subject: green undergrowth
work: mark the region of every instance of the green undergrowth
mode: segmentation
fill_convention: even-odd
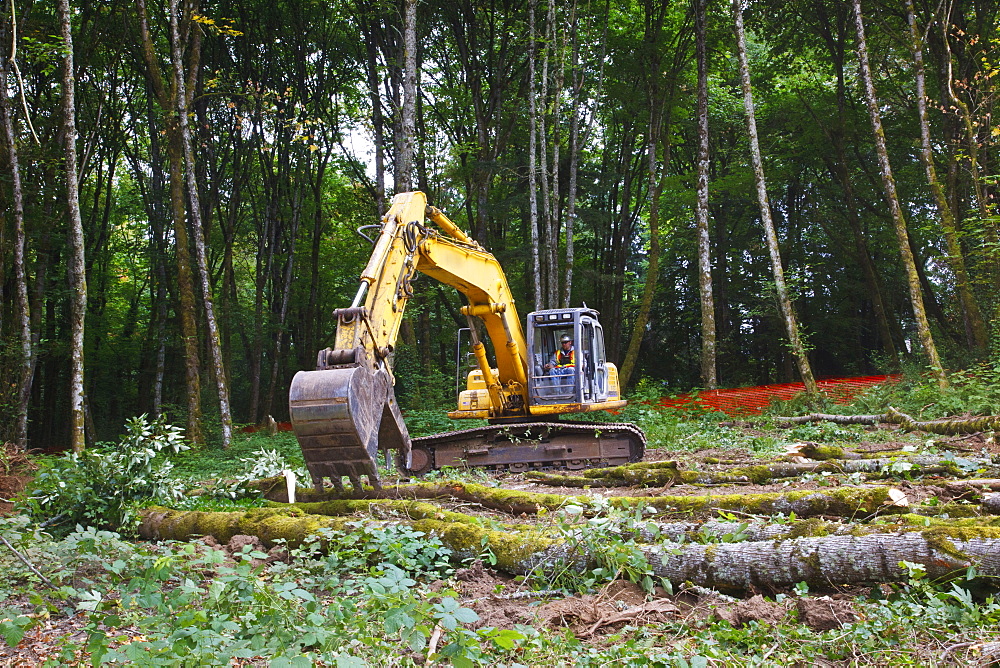
[[[908,564],[910,581],[854,591],[855,619],[832,631],[813,631],[800,620],[795,604],[825,592],[809,592],[805,584],[767,598],[789,610],[783,620],[735,626],[708,614],[667,621],[619,625],[588,642],[564,627],[537,624],[498,628],[484,625],[457,588],[455,556],[436,538],[404,526],[359,527],[349,533],[325,530],[297,547],[271,556],[250,545],[224,550],[199,543],[131,543],[107,531],[79,530],[58,541],[30,527],[22,517],[0,521],[0,534],[40,569],[31,571],[8,550],[0,550],[5,577],[0,586],[0,640],[12,647],[50,633],[49,626],[74,616],[85,621],[81,634],[60,636],[41,665],[298,666],[414,666],[425,665],[572,666],[849,665],[930,665],[945,647],[961,643],[996,641],[1000,635],[1000,604],[973,571],[950,583],[930,583],[916,564]],[[644,557],[623,533],[641,528],[648,520],[638,511],[594,518],[568,508],[553,520],[555,531],[584,548],[603,547],[600,562],[585,571],[569,568],[527,578],[536,587],[591,591],[615,576],[638,581],[650,592],[655,585]]]

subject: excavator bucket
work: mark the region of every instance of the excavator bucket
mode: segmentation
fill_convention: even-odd
[[[342,477],[347,476],[356,490],[361,490],[361,476],[366,475],[371,486],[380,488],[377,464],[378,449],[400,449],[401,460],[409,465],[410,438],[396,401],[390,377],[385,371],[372,371],[365,366],[356,367],[297,372],[290,385],[289,400],[292,425],[316,490],[322,491],[323,479],[329,477],[338,491],[343,490]]]

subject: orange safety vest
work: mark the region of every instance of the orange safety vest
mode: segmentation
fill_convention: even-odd
[[[556,368],[575,367],[575,348],[571,348],[568,352],[568,354],[560,348],[557,352],[556,357]]]

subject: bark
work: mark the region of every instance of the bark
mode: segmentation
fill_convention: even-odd
[[[196,175],[192,139],[188,122],[188,113],[190,108],[189,85],[185,80],[178,12],[178,0],[169,0],[171,48],[178,128],[182,146],[189,207],[188,217],[194,242],[195,258],[198,270],[210,352],[217,389],[220,411],[222,448],[228,448],[232,439],[232,420],[229,397],[228,382],[221,346],[221,339],[215,316],[210,275],[207,264],[205,235],[202,220],[200,198]],[[196,54],[200,51],[200,29],[196,26],[190,26],[192,38],[191,53]],[[198,64],[194,55],[195,63],[189,66],[188,76],[193,79],[197,76]]]
[[[752,91],[746,52],[745,34],[743,24],[742,0],[733,0],[733,10],[738,59],[743,93],[751,155],[762,222],[765,230],[765,241],[769,250],[779,307],[789,341],[790,346],[807,393],[811,395],[817,394],[818,390],[803,342],[800,337],[799,328],[785,281],[779,245],[771,214],[759,145]]]
[[[416,22],[417,0],[404,0],[403,53],[403,99],[401,109],[401,137],[398,163],[394,172],[396,176],[396,193],[412,190],[412,181],[415,135],[416,93],[417,89],[417,57]]]
[[[24,215],[24,201],[17,144],[11,114],[10,103],[6,84],[8,72],[6,56],[0,56],[0,123],[2,123],[12,190],[12,210],[14,226],[13,253],[13,271],[14,275],[16,315],[20,342],[20,371],[17,386],[17,421],[14,432],[14,443],[22,450],[27,449],[28,435],[28,411],[30,404],[36,357],[32,339],[31,319],[25,263],[26,237]],[[13,38],[10,31],[5,29],[0,32],[0,37],[4,42]]]
[[[712,281],[711,248],[709,233],[709,194],[708,179],[710,166],[708,108],[708,71],[706,37],[707,0],[696,0],[696,17],[697,101],[698,131],[697,203],[696,214],[697,218],[699,290],[701,313],[701,381],[704,388],[710,390],[717,388],[716,332],[715,311]]]
[[[928,577],[937,578],[958,574],[973,565],[981,577],[1000,577],[1000,539],[995,528],[974,526],[955,529],[940,527],[910,531],[705,544],[676,543],[667,539],[657,544],[638,544],[656,576],[678,585],[687,582],[715,589],[738,590],[788,586],[801,582],[817,585],[907,581],[911,573],[900,563],[904,561],[924,565]],[[443,511],[433,505],[410,502],[405,509],[397,510],[393,521],[436,536],[460,558],[476,557],[487,548],[496,559],[495,568],[516,575],[551,572],[564,568],[586,568],[600,562],[600,557],[579,543],[572,543],[534,531],[490,530],[478,525],[460,513]],[[267,548],[283,541],[293,547],[321,528],[350,532],[359,525],[356,519],[318,515],[303,515],[301,510],[270,508],[231,513],[169,510],[154,507],[141,512],[140,536],[147,539],[188,540],[209,534],[222,544],[239,534],[258,536]],[[376,508],[345,504],[338,513],[372,510]]]
[[[928,115],[923,54],[923,41],[918,29],[912,0],[906,0],[907,11],[915,70],[917,103],[921,134],[921,154],[928,183],[934,195],[941,221],[942,229],[948,251],[947,260],[955,276],[955,288],[959,295],[965,326],[967,343],[974,349],[985,350],[988,344],[988,333],[977,301],[971,290],[971,284],[959,238],[954,214],[947,200],[945,191],[937,176],[932,148]]]
[[[925,310],[918,273],[910,246],[909,237],[888,156],[885,137],[869,64],[860,0],[853,0],[854,19],[857,37],[857,48],[860,73],[870,117],[883,186],[893,221],[901,258],[907,275],[910,299],[917,325],[918,335],[928,360],[931,372],[937,378],[940,388],[948,387],[948,381],[934,342]]]
[[[63,60],[62,98],[64,151],[69,234],[68,239],[69,255],[67,259],[70,295],[71,342],[70,346],[71,364],[70,398],[71,446],[75,452],[81,452],[85,446],[84,377],[84,329],[87,301],[87,289],[84,252],[85,245],[79,198],[76,141],[76,116],[74,57],[69,0],[58,0],[58,11],[65,54]]]
[[[538,116],[535,77],[536,51],[537,43],[535,29],[535,12],[537,0],[530,0],[528,13],[529,31],[528,72],[529,128],[528,169],[529,223],[530,227],[534,297],[534,310],[541,310],[544,306],[544,300],[541,267],[538,204],[538,177],[536,161],[538,130]]]

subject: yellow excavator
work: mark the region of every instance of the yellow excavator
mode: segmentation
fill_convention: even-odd
[[[616,366],[606,360],[602,328],[596,311],[587,307],[536,311],[528,314],[526,337],[503,271],[495,257],[463,232],[437,208],[428,206],[422,192],[398,193],[380,225],[369,262],[360,277],[360,287],[350,307],[335,310],[338,323],[334,346],[319,352],[315,371],[298,371],[290,385],[289,402],[292,424],[315,488],[321,491],[326,477],[340,490],[345,476],[360,490],[362,475],[378,489],[378,450],[396,450],[396,467],[411,475],[446,466],[494,467],[515,471],[551,467],[575,469],[640,461],[645,451],[645,436],[634,424],[561,421],[559,415],[623,408]],[[461,312],[467,317],[476,367],[468,374],[467,389],[459,393],[457,409],[448,413],[448,417],[486,419],[489,426],[411,439],[394,395],[393,351],[417,271],[457,289],[468,299]],[[482,322],[493,348],[495,366],[477,332],[477,319]],[[573,352],[556,363],[555,355],[560,347]]]

